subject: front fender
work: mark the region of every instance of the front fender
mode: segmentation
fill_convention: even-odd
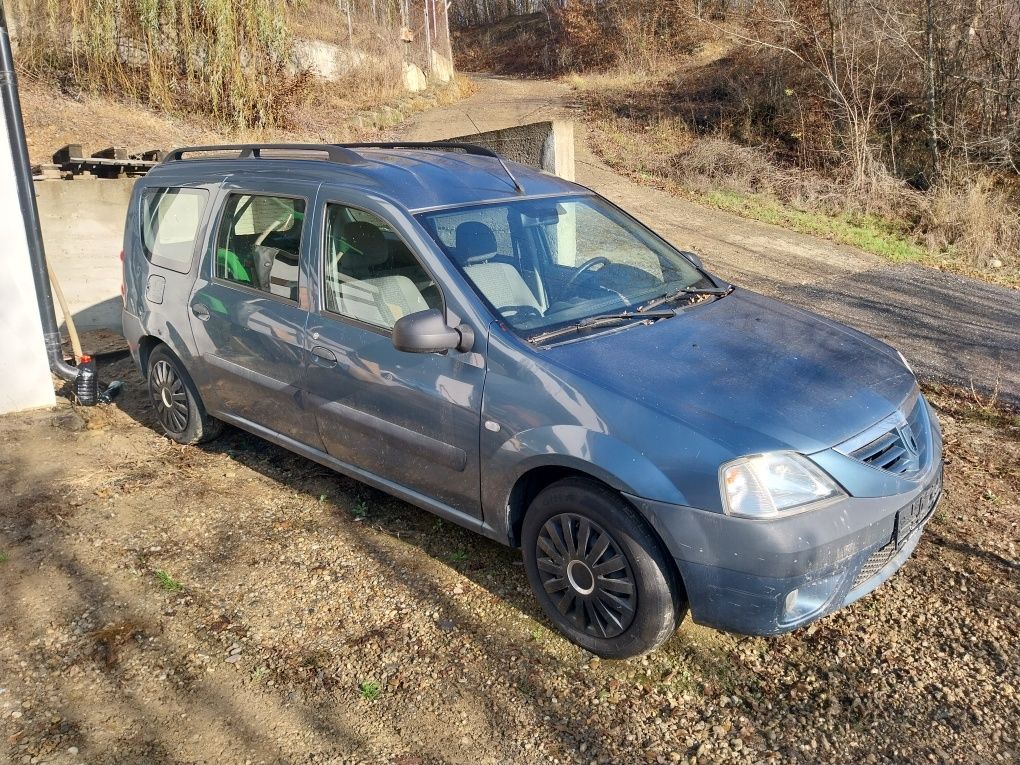
[[[642,454],[630,446],[608,435],[576,425],[553,425],[533,428],[516,434],[498,444],[489,444],[493,450],[484,458],[486,467],[482,472],[482,495],[483,511],[486,519],[505,519],[511,491],[521,477],[535,468],[552,466],[568,468],[587,474],[622,492],[675,504],[688,504],[685,496],[664,473]]]

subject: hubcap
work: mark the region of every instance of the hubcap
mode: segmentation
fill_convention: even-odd
[[[159,360],[153,367],[149,382],[153,402],[160,422],[169,433],[181,434],[188,428],[189,414],[187,393],[182,380],[171,365],[166,360]]]
[[[585,563],[581,560],[571,560],[568,564],[566,570],[569,583],[580,595],[589,595],[593,593],[595,582],[594,575]]]
[[[537,542],[537,564],[544,589],[556,610],[577,629],[597,637],[612,638],[621,634],[633,623],[637,604],[636,585],[629,561],[615,540],[602,528],[587,518],[576,514],[560,514],[548,520],[541,529]]]

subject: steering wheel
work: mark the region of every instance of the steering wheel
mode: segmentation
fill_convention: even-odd
[[[559,293],[558,298],[560,298],[570,290],[584,274],[597,268],[597,266],[601,268],[610,265],[610,261],[605,257],[601,256],[596,256],[584,262],[563,286]]]

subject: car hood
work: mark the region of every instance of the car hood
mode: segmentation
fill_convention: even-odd
[[[724,298],[688,308],[675,317],[640,326],[631,325],[612,332],[548,348],[543,354],[549,361],[663,415],[683,423],[737,455],[784,448],[809,453],[834,446],[893,412],[911,393],[917,383],[890,347],[853,329],[764,296],[738,289]]]

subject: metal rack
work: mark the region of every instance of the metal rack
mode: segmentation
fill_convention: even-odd
[[[358,149],[405,149],[428,150],[458,150],[468,154],[493,158],[498,160],[502,158],[492,149],[474,144],[457,142],[367,142],[340,144],[308,144],[296,143],[215,145],[182,147],[169,152],[162,161],[166,162],[183,161],[186,154],[237,153],[237,159],[265,158],[294,158],[285,156],[284,153],[311,154],[326,155],[327,161],[349,164],[361,162],[363,158],[353,150]],[[263,156],[264,151],[279,153]]]

